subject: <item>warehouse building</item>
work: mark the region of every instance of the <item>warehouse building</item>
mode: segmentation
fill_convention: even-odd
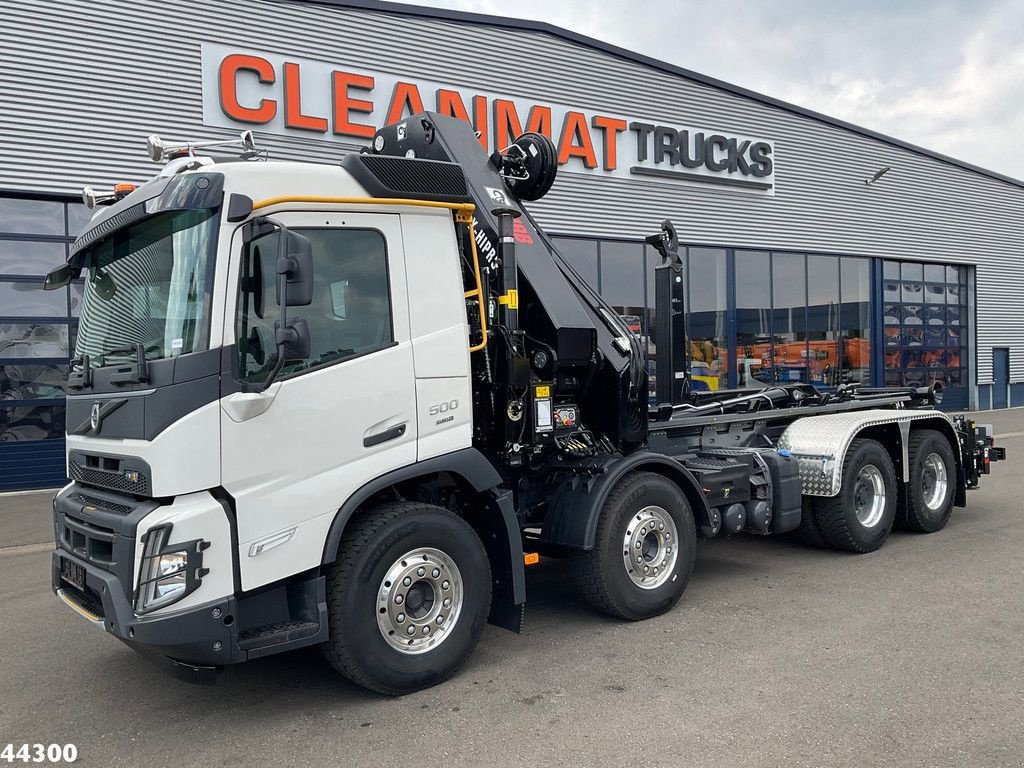
[[[503,149],[522,129],[547,133],[558,147],[561,170],[552,192],[529,207],[571,260],[644,339],[649,357],[659,354],[652,327],[654,252],[641,242],[668,217],[676,223],[685,252],[693,373],[698,386],[710,389],[802,380],[827,388],[856,381],[878,385],[944,383],[947,407],[984,409],[1024,404],[1024,183],[811,111],[544,24],[362,0],[337,1],[223,0],[217,3],[18,0],[6,6],[0,151],[0,490],[51,485],[63,481],[64,382],[74,350],[81,285],[44,294],[40,277],[65,258],[68,245],[88,220],[80,189],[146,180],[158,169],[144,155],[145,138],[154,132],[168,139],[228,139],[249,128],[270,157],[332,163],[366,145],[376,127],[426,108],[473,122],[487,150]]]

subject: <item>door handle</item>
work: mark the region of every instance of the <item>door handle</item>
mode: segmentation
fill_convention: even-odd
[[[372,447],[400,437],[406,432],[406,424],[400,424],[375,434],[370,435],[364,438],[363,443],[364,447]]]

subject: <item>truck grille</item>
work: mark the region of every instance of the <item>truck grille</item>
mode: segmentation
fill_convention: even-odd
[[[130,506],[84,494],[79,492],[76,499],[84,504],[95,507],[102,510],[124,515],[129,513],[132,509]]]
[[[149,496],[151,487],[149,476],[144,472],[136,470],[126,470],[84,466],[72,460],[69,464],[69,476],[72,480],[100,488],[104,488],[138,496]]]
[[[81,558],[106,570],[110,570],[116,563],[114,555],[114,544],[117,534],[111,529],[65,515],[61,523],[60,538],[64,548]]]

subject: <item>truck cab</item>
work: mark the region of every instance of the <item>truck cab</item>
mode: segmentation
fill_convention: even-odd
[[[473,206],[421,200],[377,202],[344,167],[301,163],[193,163],[196,167],[158,178],[98,214],[76,245],[76,257],[87,271],[76,365],[68,397],[68,468],[72,483],[56,496],[58,550],[53,559],[58,595],[119,636],[216,663],[230,660],[234,622],[249,630],[233,596],[277,584],[284,609],[277,616],[294,637],[320,626],[323,585],[299,575],[320,569],[331,528],[343,503],[370,480],[471,447],[470,337],[454,213]],[[297,242],[304,258],[300,301],[286,309],[290,327],[301,326],[306,350],[276,371],[282,301],[278,259]],[[196,621],[207,629],[184,648],[162,644]],[[252,209],[241,217],[230,201]],[[284,289],[294,302],[297,280]]]

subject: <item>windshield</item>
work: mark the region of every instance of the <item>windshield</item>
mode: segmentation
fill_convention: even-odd
[[[213,210],[204,209],[162,213],[118,231],[91,250],[84,265],[88,268],[75,355],[88,355],[92,367],[104,365],[115,359],[134,358],[137,343],[142,345],[149,360],[173,357],[207,349],[209,336],[210,293],[218,220]]]

